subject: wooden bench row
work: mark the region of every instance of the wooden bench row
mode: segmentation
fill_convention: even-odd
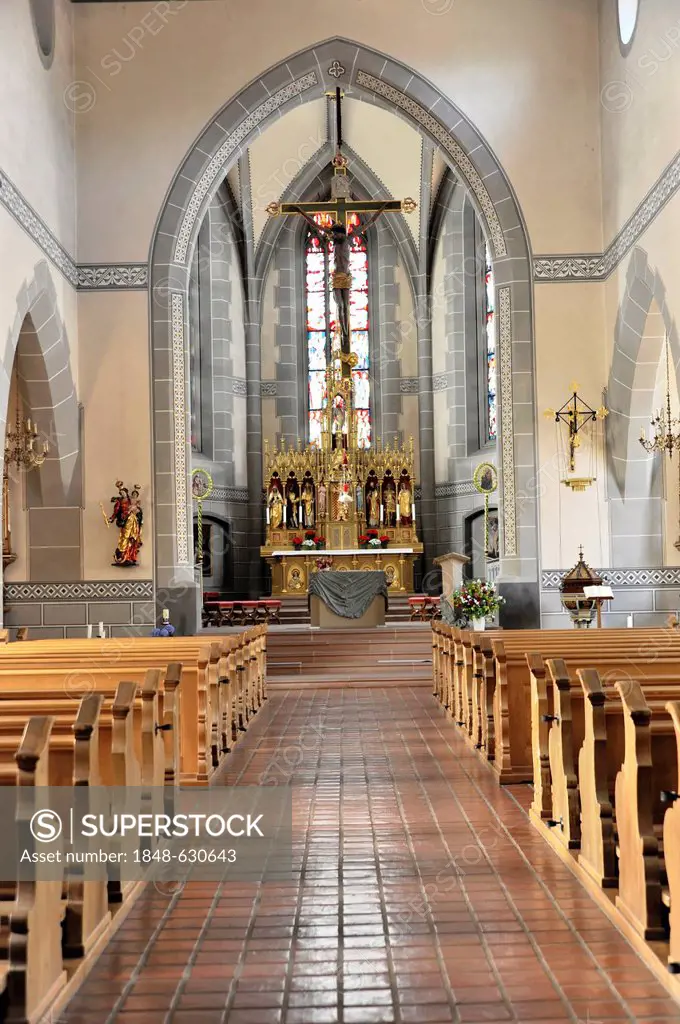
[[[438,624],[433,627],[435,693],[462,728],[467,739],[494,768],[502,782],[532,781],[531,819],[602,897],[604,906],[614,906],[626,933],[641,940],[668,940],[666,955],[670,971],[680,972],[680,807],[676,805],[680,788],[680,635],[666,630],[610,630],[593,632],[533,631],[475,634]]]
[[[0,654],[0,786],[152,786],[165,794],[162,810],[166,809],[177,784],[204,785],[236,742],[265,698],[266,666],[266,627],[261,626],[207,645],[204,638],[33,641],[3,645]],[[69,977],[76,973],[80,979],[115,927],[114,918],[140,891],[141,883],[121,882],[114,865],[101,881],[69,879],[0,884],[0,1019],[8,1022],[35,1021],[64,998]]]
[[[181,662],[183,675],[181,731],[179,737],[179,774],[182,785],[206,785],[266,697],[266,626],[255,626],[243,633],[223,637],[207,643],[205,637],[133,638],[110,638],[99,640],[41,640],[3,645],[0,649],[0,693],[25,688],[26,673],[30,673],[33,690],[61,689],[65,696],[76,696],[112,687],[122,678],[142,685],[147,668],[165,667],[172,662]]]

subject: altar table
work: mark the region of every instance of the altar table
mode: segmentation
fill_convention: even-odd
[[[309,593],[310,581],[317,571],[316,559],[328,557],[332,558],[331,571],[343,572],[361,570],[384,571],[389,592],[413,593],[414,560],[422,553],[422,544],[410,546],[389,546],[385,548],[333,548],[313,550],[283,548],[271,549],[261,549],[272,575],[272,594],[277,597],[281,595]]]
[[[325,570],[312,574],[309,586],[309,600],[312,626],[319,626],[323,628],[363,628],[384,625],[388,599],[388,590],[384,572],[366,570],[337,572]]]

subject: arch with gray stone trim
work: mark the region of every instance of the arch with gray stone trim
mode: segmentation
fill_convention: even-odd
[[[11,378],[16,360],[18,389],[24,404],[40,428],[41,437],[49,442],[49,451],[44,465],[26,475],[26,496],[29,524],[29,575],[32,580],[62,581],[81,579],[81,534],[82,478],[80,443],[80,414],[72,370],[68,337],[59,313],[56,291],[47,262],[43,260],[36,264],[33,279],[23,284],[18,294],[15,318],[8,335],[0,379],[0,407],[4,427],[10,426],[16,411],[8,408]]]
[[[187,304],[188,269],[199,226],[217,188],[242,151],[273,121],[301,103],[318,98],[339,83],[347,95],[376,104],[405,119],[439,149],[470,194],[493,251],[498,303],[501,414],[502,574],[507,586],[519,583],[529,621],[538,619],[538,523],[535,479],[536,457],[531,256],[528,236],[519,205],[502,166],[476,128],[455,105],[421,75],[383,54],[345,39],[334,38],[300,52],[269,69],[234,97],[208,124],[177,171],[156,224],[150,258],[152,372],[154,380],[153,464],[156,535],[155,555],[156,585],[185,596],[195,582],[191,560],[189,470]],[[260,381],[259,357],[248,360],[249,484],[251,521],[260,521],[262,489]],[[431,473],[420,472],[423,490],[428,496],[420,520],[435,517],[433,461]],[[432,420],[431,389],[421,389],[421,419]],[[421,382],[431,380],[431,353],[418,359]],[[421,302],[416,316],[428,319],[427,302]],[[432,452],[421,451],[421,465],[428,466]],[[247,312],[246,321],[254,319],[255,309]]]
[[[677,328],[666,302],[666,290],[658,270],[650,265],[646,251],[637,246],[630,256],[624,293],[618,312],[607,394],[609,413],[606,423],[609,515],[610,519],[611,561],[612,566],[656,566],[664,563],[664,510],[663,465],[661,457],[646,455],[639,442],[641,428],[648,431],[655,408],[655,391],[660,362],[664,359],[664,339],[668,335],[672,362],[671,370],[677,381],[680,362],[680,345]]]

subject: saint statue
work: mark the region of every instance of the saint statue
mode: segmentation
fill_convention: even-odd
[[[368,497],[368,525],[372,527],[377,527],[379,523],[380,499],[379,493],[377,487],[374,486],[369,492]]]
[[[363,488],[359,481],[356,486],[356,508],[357,514],[361,514],[363,512],[364,502]]]
[[[385,525],[392,527],[396,526],[396,504],[394,488],[391,485],[386,488],[384,499],[385,505]]]
[[[344,431],[346,418],[344,402],[341,398],[340,401],[336,401],[333,406],[332,424],[333,446],[334,449],[345,447]]]
[[[401,486],[398,498],[400,517],[402,524],[407,525],[411,523],[412,509],[412,503],[411,492],[405,481]]]
[[[268,503],[270,511],[270,525],[272,529],[276,529],[281,526],[283,517],[283,499],[278,486],[272,485],[269,496]]]
[[[298,528],[299,524],[298,515],[298,508],[300,501],[299,496],[295,487],[290,486],[287,493],[289,507],[290,511],[287,517],[287,526],[290,528]]]
[[[320,517],[326,516],[327,506],[327,492],[325,483],[323,477],[317,489],[318,512]]]
[[[342,484],[340,488],[338,499],[338,520],[343,521],[347,521],[349,517],[349,509],[352,503],[352,499],[347,484]]]
[[[123,485],[121,480],[116,482],[119,492],[118,496],[111,499],[114,506],[112,514],[106,518],[109,525],[115,523],[119,530],[119,536],[117,546],[114,553],[114,566],[125,567],[136,566],[139,552],[142,545],[143,510],[139,498],[139,490],[136,486],[130,493]]]
[[[304,525],[307,527],[313,527],[315,522],[314,513],[314,492],[311,482],[308,480],[303,487],[301,501],[304,511]]]

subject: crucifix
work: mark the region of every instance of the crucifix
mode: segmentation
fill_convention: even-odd
[[[333,244],[334,262],[332,285],[340,336],[340,357],[342,378],[351,377],[352,356],[350,343],[349,300],[352,282],[350,270],[350,230],[352,226],[352,214],[369,215],[359,228],[354,228],[354,235],[363,234],[383,213],[396,212],[412,213],[417,205],[413,199],[395,200],[356,200],[352,198],[347,172],[347,159],[342,153],[342,119],[341,102],[343,94],[338,86],[334,93],[326,94],[336,102],[336,153],[333,159],[333,174],[330,199],[308,202],[286,202],[269,204],[266,211],[272,216],[298,215],[305,219],[317,235]],[[329,229],[321,228],[313,218],[319,214],[328,214],[333,219]]]

